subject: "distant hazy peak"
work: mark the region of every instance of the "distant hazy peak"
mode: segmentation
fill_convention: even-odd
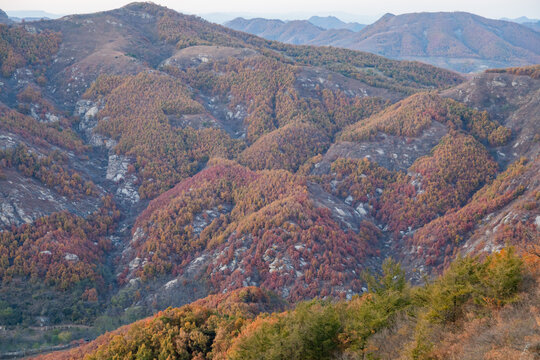
[[[7,24],[12,23],[12,20],[10,20],[7,14],[7,13],[0,9],[0,23]]]
[[[346,23],[334,16],[321,17],[319,16],[312,16],[307,20],[311,23],[325,29],[331,29],[342,28]]]

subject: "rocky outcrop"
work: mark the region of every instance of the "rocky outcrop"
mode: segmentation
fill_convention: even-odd
[[[106,180],[111,180],[118,183],[122,180],[124,180],[128,170],[128,166],[130,162],[128,158],[125,156],[113,154],[109,155],[107,168],[106,175]]]
[[[380,133],[375,141],[349,142],[340,142],[333,144],[324,156],[322,161],[316,164],[313,173],[318,175],[328,173],[330,170],[331,163],[339,158],[346,158],[359,159],[366,158],[390,170],[406,170],[420,157],[429,154],[432,148],[438,144],[442,137],[447,134],[448,130],[446,126],[438,122],[433,122],[431,126],[427,129],[417,138],[407,138]]]
[[[119,200],[126,201],[132,204],[139,202],[140,198],[135,184],[137,179],[134,174],[128,174],[128,167],[132,160],[124,155],[117,155],[114,151],[117,141],[113,140],[95,132],[95,129],[98,123],[98,114],[102,105],[98,103],[88,100],[79,100],[76,104],[74,114],[80,118],[79,129],[90,145],[98,147],[104,147],[109,150],[109,154],[105,176],[105,179],[114,182],[116,189],[115,194]]]
[[[442,95],[464,103],[470,107],[488,111],[491,118],[512,130],[512,136],[508,144],[497,149],[495,157],[499,163],[505,166],[524,156],[530,159],[534,159],[540,156],[540,134],[540,80],[525,76],[518,76],[509,74],[483,73],[460,85],[443,92]]]
[[[24,176],[14,169],[3,169],[4,176],[0,179],[0,228],[13,225],[19,225],[32,222],[39,218],[55,212],[66,210],[75,214],[85,215],[96,210],[98,206],[99,198],[89,197],[74,201],[58,195],[55,191],[49,188],[36,179]]]

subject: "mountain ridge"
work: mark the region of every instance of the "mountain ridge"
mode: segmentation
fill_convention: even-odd
[[[415,13],[399,15],[386,14],[374,23],[367,26],[356,33],[322,34],[313,38],[304,44],[334,46],[366,51],[397,59],[412,59],[463,72],[480,71],[488,68],[530,65],[539,62],[538,44],[540,37],[537,33],[520,24],[499,20],[488,19],[472,14],[461,12],[439,12],[437,13]],[[243,28],[238,25],[235,29],[251,31],[246,23]],[[278,29],[273,29],[273,37],[279,36]],[[490,38],[489,42],[478,40],[481,33],[483,39]],[[264,33],[258,32],[264,37]]]

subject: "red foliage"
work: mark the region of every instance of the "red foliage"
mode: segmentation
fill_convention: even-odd
[[[482,218],[508,204],[523,192],[524,188],[516,183],[516,179],[525,174],[529,166],[523,158],[513,164],[505,171],[498,175],[496,179],[479,190],[464,207],[450,210],[445,215],[434,220],[418,230],[413,236],[412,241],[415,245],[422,246],[426,255],[432,255],[448,247],[452,248],[460,244],[467,234],[471,232]],[[502,246],[508,241],[515,245],[530,244],[532,241],[520,241],[528,234],[522,232],[523,228],[516,226],[504,226],[498,231],[495,237]],[[513,230],[508,233],[509,227]]]
[[[389,229],[396,231],[402,231],[410,227],[415,228],[420,226],[451,209],[463,205],[475,191],[496,174],[497,166],[483,146],[472,137],[458,133],[446,135],[433,150],[433,154],[418,159],[410,168],[411,175],[399,174],[396,181],[385,189],[380,200],[377,216],[388,223]]]
[[[216,290],[232,289],[255,283],[276,291],[295,300],[325,293],[342,297],[345,284],[354,291],[360,290],[359,274],[363,268],[362,264],[380,234],[375,226],[366,222],[361,225],[358,233],[343,229],[327,208],[317,208],[311,199],[304,180],[285,171],[270,171],[254,172],[234,164],[218,164],[182,182],[150,203],[148,208],[137,221],[134,228],[136,256],[147,261],[142,270],[143,277],[147,279],[163,273],[182,273],[187,265],[197,256],[205,254],[213,259],[207,269],[211,282]],[[313,284],[308,288],[303,287],[307,283]]]
[[[501,126],[490,120],[487,112],[481,112],[468,108],[462,104],[450,99],[444,99],[433,93],[420,93],[411,96],[395,104],[363,121],[358,122],[345,129],[341,135],[342,140],[350,141],[371,140],[380,132],[398,136],[415,137],[420,135],[423,131],[431,126],[432,121],[437,121],[446,125],[453,129],[465,129],[479,140],[495,146],[503,145],[510,138],[510,130]]]
[[[41,281],[64,290],[70,286],[85,280],[95,283],[102,283],[103,279],[97,270],[98,265],[104,261],[105,252],[111,249],[110,240],[105,237],[114,227],[114,222],[118,220],[119,214],[110,198],[104,198],[104,203],[101,209],[93,214],[86,220],[66,212],[62,212],[38,219],[32,224],[24,225],[0,232],[0,281],[9,282],[15,277],[22,277],[27,278],[31,281]]]

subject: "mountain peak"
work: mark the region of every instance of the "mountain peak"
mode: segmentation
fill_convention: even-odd
[[[380,20],[392,18],[396,16],[397,15],[395,15],[391,13],[385,13],[379,20],[380,22]]]
[[[8,17],[7,13],[0,9],[0,23],[7,24],[13,23],[12,22],[12,20]]]
[[[168,9],[167,7],[160,5],[150,1],[145,1],[147,2],[133,2],[129,3],[122,7],[122,8],[126,9],[135,10],[139,10],[160,9]]]

